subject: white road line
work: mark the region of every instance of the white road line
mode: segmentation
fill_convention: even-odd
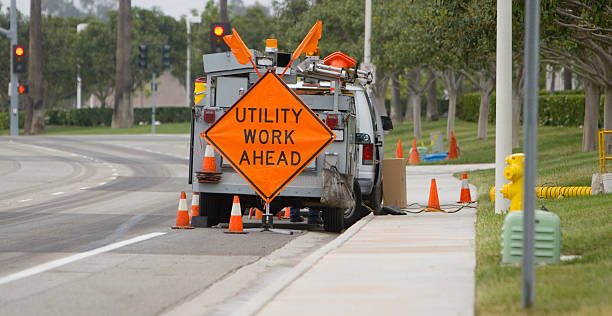
[[[24,202],[25,202],[33,200],[32,198],[28,198],[28,199],[19,200],[18,202],[21,202],[19,203]]]
[[[107,182],[102,182],[97,185],[101,185],[99,186],[104,185],[107,184],[105,183]]]
[[[90,187],[83,187],[79,188],[79,190],[85,190],[89,188]]]
[[[65,193],[63,192],[56,192],[51,194],[55,196],[56,195],[60,195]]]
[[[167,234],[163,232],[156,232],[154,233],[146,234],[123,241],[115,243],[88,251],[52,261],[15,273],[0,278],[0,285],[8,283],[17,280],[35,275],[82,259],[92,256],[110,251],[132,244],[159,236]]]
[[[111,180],[114,180],[118,177],[113,176],[113,177],[108,178]]]

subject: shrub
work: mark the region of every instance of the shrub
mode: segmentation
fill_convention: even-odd
[[[553,94],[546,93],[539,93],[539,121],[541,125],[562,126],[578,126],[583,124],[585,98],[584,94],[579,94],[574,91],[569,91],[564,94],[560,91]],[[458,102],[457,117],[462,120],[474,122],[478,120],[480,101],[480,93],[469,93],[461,96]],[[494,122],[495,118],[495,92],[491,97],[491,104],[489,116],[489,122]],[[602,97],[600,113],[600,124],[603,119],[603,99]]]

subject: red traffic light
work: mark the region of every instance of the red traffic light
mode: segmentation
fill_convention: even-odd
[[[213,28],[213,33],[217,36],[222,36],[224,33],[224,27],[219,25],[218,25]]]
[[[24,47],[18,46],[16,46],[14,52],[16,56],[23,56],[25,52],[23,48]]]

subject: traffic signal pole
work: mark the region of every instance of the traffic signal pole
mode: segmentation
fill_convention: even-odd
[[[10,19],[10,30],[8,35],[11,39],[11,43],[10,48],[11,52],[9,65],[11,65],[10,86],[10,136],[19,136],[19,128],[18,124],[19,120],[18,115],[18,75],[14,71],[12,64],[14,51],[13,47],[18,44],[17,41],[17,25],[16,4],[16,0],[11,0]]]
[[[152,71],[152,114],[151,129],[151,133],[155,135],[155,127],[156,97],[156,76],[155,71]]]

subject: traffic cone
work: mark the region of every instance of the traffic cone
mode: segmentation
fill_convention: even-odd
[[[404,158],[403,155],[403,151],[401,143],[401,139],[399,139],[396,148],[396,157],[394,158]]]
[[[262,211],[257,208],[255,208],[255,219],[262,219],[263,213]]]
[[[416,141],[416,139],[413,139],[412,147],[409,159],[410,164],[419,164],[420,161],[419,156],[418,149]]]
[[[234,198],[231,213],[228,231],[225,231],[225,233],[231,233],[244,234],[248,233],[243,230],[242,214],[239,199],[239,197],[235,195]]]
[[[456,159],[458,158],[457,147],[458,147],[457,142],[455,138],[454,133],[452,130],[450,133],[451,137],[451,139],[449,149],[449,153],[447,159]]]
[[[189,217],[190,219],[191,220],[193,216],[199,216],[199,192],[194,192],[192,196],[191,207],[191,212]]]
[[[200,183],[218,183],[221,179],[221,173],[217,172],[216,167],[216,163],[213,146],[207,143],[205,153],[202,164],[202,170],[198,172],[195,172],[196,177]]]
[[[439,199],[438,198],[437,187],[436,183],[435,178],[431,180],[430,191],[428,203],[427,208],[432,208],[431,210],[429,209],[425,210],[428,212],[432,212],[436,211],[433,209],[440,209]]]
[[[285,207],[284,212],[283,218],[286,219],[290,218],[290,207]]]
[[[177,214],[177,217],[175,226],[172,226],[172,229],[192,229],[195,227],[191,227],[189,223],[189,213],[187,209],[186,195],[185,192],[181,192],[181,196],[179,202]]]
[[[469,186],[467,173],[463,173],[462,178],[462,184],[459,203],[472,203],[475,201],[472,201]]]
[[[214,154],[214,150],[210,144],[207,144],[204,157],[203,159],[202,168],[202,172],[216,172],[216,163]]]

